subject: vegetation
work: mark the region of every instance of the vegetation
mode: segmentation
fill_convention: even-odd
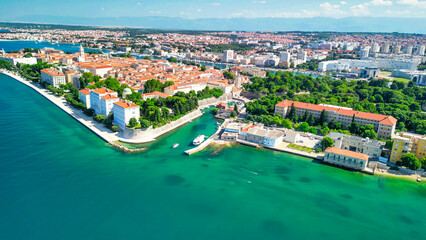
[[[279,71],[274,74],[268,73],[266,78],[253,77],[251,84],[243,84],[246,91],[261,93],[267,95],[262,98],[246,104],[247,112],[252,115],[252,118],[269,125],[268,123],[274,116],[275,105],[285,99],[316,104],[323,103],[346,107],[350,107],[357,111],[362,111],[394,116],[398,121],[397,129],[404,131],[410,131],[422,134],[426,134],[426,116],[421,110],[421,105],[426,103],[426,89],[415,86],[413,82],[410,82],[406,85],[400,82],[393,82],[390,89],[387,84],[387,80],[353,81],[349,82],[341,80],[335,80],[325,77],[312,78],[311,76],[301,75],[294,76],[291,72],[285,72]],[[295,113],[291,112],[288,117],[292,122],[298,122],[305,121],[311,126],[316,124],[323,128],[327,127],[332,130],[349,133],[352,128],[352,134],[359,134],[365,130],[371,130],[363,136],[373,137],[375,135],[368,126],[364,126],[364,129],[360,129],[355,126],[350,129],[343,128],[341,124],[335,121],[327,123],[323,123],[309,116],[303,116],[299,119]],[[297,95],[293,93],[309,90],[310,94],[303,94]]]
[[[165,88],[174,84],[174,82],[172,81],[166,81],[164,84],[158,80],[154,79],[149,79],[151,80],[147,80],[144,86],[144,92],[146,93],[150,93],[156,91],[164,92],[164,88]]]
[[[288,145],[289,148],[291,148],[307,152],[309,152],[309,153],[313,151],[313,150],[314,149],[303,146],[291,143],[291,144]]]
[[[235,76],[229,71],[225,71],[223,74],[223,76],[225,79],[234,80],[235,80]]]
[[[115,125],[114,124],[111,128],[112,131],[117,132],[120,130],[119,126]]]
[[[322,141],[321,142],[322,149],[323,151],[329,147],[332,147],[334,143],[334,140],[329,137],[324,137]]]
[[[418,170],[422,167],[422,163],[419,161],[415,155],[411,153],[406,153],[408,154],[403,154],[401,157],[401,165],[406,167],[412,170]]]
[[[197,92],[197,99],[200,100],[213,97],[218,98],[223,95],[223,91],[221,89],[215,88],[211,89],[208,87],[207,87],[202,90]]]
[[[252,45],[240,44],[213,44],[208,46],[209,47],[211,52],[216,52],[221,53],[225,50],[233,50],[238,52],[249,51],[254,49],[254,46]]]

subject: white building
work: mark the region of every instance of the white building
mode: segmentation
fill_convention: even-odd
[[[378,43],[374,43],[372,46],[371,51],[373,53],[378,53],[380,50],[380,45]]]
[[[297,58],[298,60],[302,60],[304,62],[308,61],[307,60],[307,52],[302,50],[301,50],[297,52]]]
[[[354,68],[362,69],[368,67],[373,68],[377,68],[383,70],[390,70],[390,71],[394,70],[407,69],[412,71],[416,70],[419,63],[419,59],[407,60],[403,60],[381,59],[370,58],[366,60],[343,59],[328,61],[320,62],[318,69],[320,71],[333,71],[348,70]]]
[[[423,45],[419,45],[421,46],[418,46],[417,50],[416,55],[422,56],[425,55],[425,46]]]
[[[101,112],[101,116],[102,115],[108,116],[109,114],[112,110],[114,105],[113,105],[114,103],[119,101],[119,98],[115,95],[112,94],[108,94],[104,96],[100,99]]]
[[[207,85],[208,84],[204,81],[193,81],[195,82],[191,82],[179,84],[175,84],[165,88],[164,91],[164,93],[168,94],[173,96],[175,93],[180,92],[188,93],[192,90],[194,90],[196,92],[204,89]]]
[[[24,64],[28,64],[30,65],[37,64],[37,59],[34,57],[27,57],[29,58],[19,56],[18,54],[4,54],[4,55],[0,57],[1,60],[4,60],[10,62],[11,64],[16,66],[17,63]]]
[[[91,90],[89,89],[81,89],[83,90],[79,90],[79,100],[87,106],[85,107],[89,109],[91,108],[90,105],[90,94]]]
[[[90,72],[94,75],[99,75],[97,76],[105,77],[109,71],[113,69],[113,66],[106,64],[102,64],[86,63],[84,64],[80,64],[79,67],[81,71],[86,72]]]
[[[381,50],[383,50],[381,52],[386,54],[389,53],[390,45],[389,44],[385,44]]]
[[[291,54],[287,51],[282,51],[284,52],[280,52],[280,62],[290,62],[291,56]]]
[[[404,53],[410,55],[412,55],[413,50],[413,46],[411,45],[407,45],[404,50]]]
[[[45,82],[53,86],[54,87],[59,88],[61,84],[62,85],[66,84],[66,82],[65,75],[61,72],[60,71],[53,68],[48,68],[50,69],[43,69],[39,72],[41,72],[41,81],[44,82]]]
[[[77,61],[80,62],[85,62],[85,56],[84,47],[83,49],[82,45],[80,45],[79,50],[79,56],[77,57]]]
[[[369,156],[365,154],[355,152],[347,150],[337,148],[333,147],[328,147],[325,151],[324,161],[329,163],[348,168],[350,168],[358,170],[363,170],[367,167]]]
[[[128,124],[131,118],[134,118],[138,120],[140,116],[140,107],[137,105],[129,101],[123,100],[122,101],[118,101],[114,103],[113,111],[114,117],[114,123],[120,127],[122,129],[124,129]]]
[[[90,101],[91,107],[95,112],[97,114],[101,114],[102,110],[101,109],[101,98],[108,94],[110,94],[114,96],[118,96],[116,92],[109,89],[103,88],[98,88],[100,89],[96,89],[90,92]]]
[[[231,62],[234,58],[234,51],[232,50],[224,50],[223,55],[223,61],[226,62]]]

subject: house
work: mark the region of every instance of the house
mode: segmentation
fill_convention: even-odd
[[[79,100],[87,106],[85,107],[89,109],[91,108],[90,105],[90,94],[91,90],[89,89],[81,89],[83,90],[79,90]]]
[[[337,148],[333,147],[330,147],[325,150],[324,162],[330,163],[336,165],[357,170],[364,170],[367,166],[369,158],[369,156],[365,154],[355,152],[347,150]]]
[[[372,157],[380,157],[385,144],[385,142],[380,141],[367,138],[363,138],[358,136],[348,135],[336,132],[332,132],[326,135],[334,140],[334,147],[338,148],[357,152],[366,154]]]
[[[48,69],[43,69],[39,72],[41,72],[41,81],[44,82],[45,82],[53,86],[54,87],[59,88],[61,84],[62,85],[65,85],[66,83],[65,75],[63,73],[56,69],[52,68],[46,68]]]
[[[103,115],[108,116],[112,110],[112,109],[114,105],[112,104],[120,100],[119,99],[116,95],[110,94],[108,94],[104,96],[100,99],[101,113],[99,114]]]
[[[291,143],[295,143],[299,141],[301,136],[299,132],[292,130],[288,129],[290,130],[286,130],[283,141]]]
[[[113,91],[109,89],[103,88],[98,88],[100,89],[95,89],[90,92],[90,101],[91,107],[95,112],[97,114],[102,114],[101,105],[101,98],[108,94],[109,94],[116,97],[118,96],[117,92]]]
[[[152,98],[158,99],[161,98],[166,98],[171,95],[162,92],[156,91],[154,91],[154,92],[142,94],[143,101],[144,100],[146,100]]]
[[[114,123],[120,127],[122,129],[123,129],[128,125],[131,118],[139,119],[140,115],[140,106],[137,105],[129,101],[123,100],[121,101],[114,102],[113,112],[114,116]]]

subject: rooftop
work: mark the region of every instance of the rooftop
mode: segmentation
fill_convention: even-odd
[[[368,155],[360,153],[347,150],[337,148],[333,147],[330,147],[326,149],[325,152],[332,153],[336,154],[350,157],[363,160],[368,161],[369,157]]]

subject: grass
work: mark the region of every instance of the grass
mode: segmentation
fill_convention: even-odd
[[[393,81],[401,81],[405,83],[409,82],[410,80],[411,79],[399,78],[393,78]]]
[[[313,151],[313,150],[314,149],[303,146],[297,145],[292,143],[287,146],[290,148],[291,148],[307,152],[309,152],[309,153]]]

